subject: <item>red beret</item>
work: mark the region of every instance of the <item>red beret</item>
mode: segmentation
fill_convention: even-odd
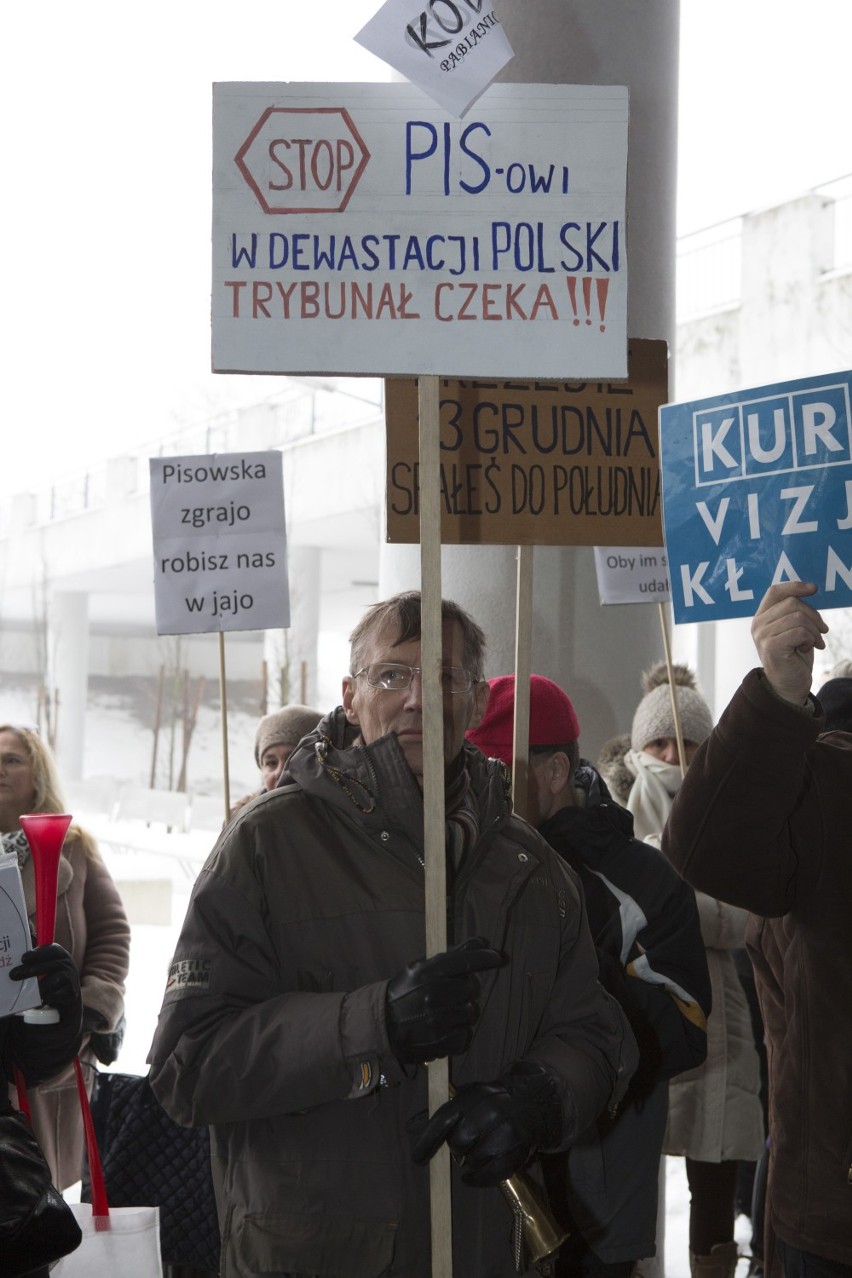
[[[578,740],[580,731],[579,723],[573,704],[565,692],[554,681],[533,673],[530,677],[530,721],[529,742],[530,746],[554,746],[565,745]],[[466,734],[467,740],[489,757],[497,757],[511,767],[513,762],[514,693],[515,683],[514,674],[489,680],[490,697],[486,713],[480,725]]]

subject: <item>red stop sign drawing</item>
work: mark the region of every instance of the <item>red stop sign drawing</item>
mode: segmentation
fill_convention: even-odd
[[[267,107],[236,154],[235,162],[266,214],[342,212],[346,207],[370,158],[370,154],[345,108],[323,107]]]

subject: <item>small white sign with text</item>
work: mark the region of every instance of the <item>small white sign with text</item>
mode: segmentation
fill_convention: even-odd
[[[601,547],[594,548],[599,595],[601,604],[625,604],[669,601],[671,597],[666,549],[662,547]]]
[[[157,634],[184,634],[288,627],[290,623],[282,454],[271,451],[150,458],[150,490],[154,553]]]

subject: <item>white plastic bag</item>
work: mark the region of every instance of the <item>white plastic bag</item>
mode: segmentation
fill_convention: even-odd
[[[92,1204],[73,1204],[72,1209],[83,1234],[82,1242],[77,1249],[62,1259],[52,1272],[53,1278],[163,1278],[159,1234],[159,1206],[109,1207],[106,1195],[102,1168],[89,1101],[79,1058],[75,1058],[77,1089],[84,1121],[92,1194]]]
[[[60,1260],[51,1271],[51,1278],[162,1278],[159,1238],[159,1207],[110,1207],[108,1216],[93,1216],[91,1204],[70,1204],[83,1234],[82,1243],[77,1249]]]

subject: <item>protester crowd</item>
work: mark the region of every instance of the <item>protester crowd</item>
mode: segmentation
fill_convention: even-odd
[[[568,691],[538,673],[530,678],[529,756],[513,759],[515,676],[486,679],[486,636],[465,609],[445,600],[441,620],[447,948],[425,954],[424,731],[420,594],[409,591],[372,606],[354,628],[340,705],[327,713],[291,706],[262,719],[254,747],[262,785],[235,807],[191,892],[150,1053],[150,1085],[167,1122],[208,1131],[223,1278],[259,1273],[286,1278],[430,1278],[430,1162],[449,1150],[453,1271],[464,1278],[544,1274],[557,1278],[623,1278],[663,1271],[659,1164],[664,1153],[684,1155],[690,1192],[689,1264],[693,1278],[733,1278],[738,1259],[734,1230],[738,1170],[769,1149],[763,1236],[752,1245],[769,1278],[852,1278],[852,953],[848,928],[852,865],[846,844],[852,805],[852,681],[846,671],[812,696],[814,654],[827,628],[801,582],[772,586],[752,623],[758,661],[717,724],[687,668],[648,671],[630,731],[606,746],[597,765],[582,756],[579,717]],[[67,1104],[74,1062],[114,1061],[120,1034],[130,932],[119,895],[90,836],[73,825],[60,860],[56,943],[30,949],[10,976],[33,975],[60,1018],[51,1025],[0,1019],[0,1054],[8,1091],[0,1118],[39,1141],[57,1189],[83,1174],[79,1108]],[[30,851],[19,822],[26,811],[63,811],[51,752],[29,728],[0,726],[0,835],[20,867],[31,925],[36,926]],[[0,1167],[0,1278],[42,1277],[54,1256],[26,1250],[22,1238],[41,1235]],[[448,1059],[452,1093],[429,1114],[428,1063]],[[744,946],[753,967],[760,1012],[753,1019],[732,954]],[[768,1063],[768,1131],[763,1116],[757,1037],[764,1036]],[[32,1128],[15,1111],[29,1094]]]

